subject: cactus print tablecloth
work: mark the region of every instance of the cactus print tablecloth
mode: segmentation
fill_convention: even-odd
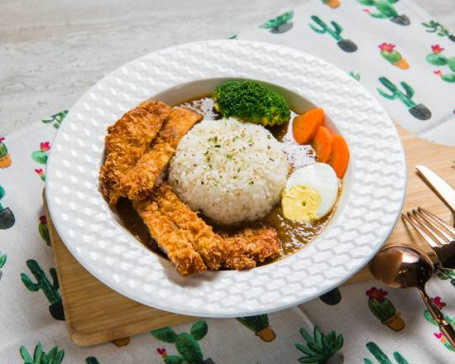
[[[0,139],[0,363],[173,363],[380,363],[455,363],[455,349],[450,346],[423,305],[417,291],[390,290],[374,281],[343,287],[298,307],[273,314],[233,319],[201,319],[193,323],[154,331],[133,337],[129,340],[82,349],[70,341],[66,331],[58,282],[53,265],[48,230],[41,199],[48,153],[52,148],[52,140],[68,111],[51,111],[36,124]],[[447,143],[455,144],[453,131],[455,100],[455,35],[411,3],[403,0],[315,0],[309,4],[277,14],[247,32],[232,37],[274,42],[302,49],[327,59],[349,72],[379,98],[392,115],[408,129],[425,137]],[[428,290],[449,321],[455,323],[455,271],[437,272],[428,286]]]
[[[252,27],[247,31],[233,37],[240,39],[257,40],[285,45],[314,54],[336,65],[350,74],[375,95],[390,115],[409,131],[430,140],[449,145],[455,145],[455,32],[451,32],[436,20],[408,0],[315,0],[297,8],[284,10],[282,14],[271,14],[271,18],[258,27]]]

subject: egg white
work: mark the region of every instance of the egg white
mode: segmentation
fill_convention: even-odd
[[[316,213],[321,218],[331,211],[337,200],[338,196],[339,182],[335,172],[330,165],[323,163],[317,163],[305,166],[298,169],[293,172],[288,179],[286,186],[287,189],[300,185],[311,187],[319,193],[321,199],[321,203]]]

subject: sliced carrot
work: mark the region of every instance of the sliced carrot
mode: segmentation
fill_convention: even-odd
[[[348,166],[349,159],[350,155],[348,146],[344,138],[340,135],[334,135],[332,143],[332,152],[329,163],[335,171],[338,177],[338,178],[342,178],[344,175]]]
[[[315,108],[306,112],[303,114],[296,117],[293,122],[293,135],[296,141],[300,144],[309,144],[314,138],[319,128],[322,124],[324,119],[324,113],[323,109],[319,108]]]
[[[316,158],[318,162],[325,163],[329,161],[332,151],[332,145],[333,137],[331,132],[324,126],[320,126],[313,140],[312,145],[316,153]]]

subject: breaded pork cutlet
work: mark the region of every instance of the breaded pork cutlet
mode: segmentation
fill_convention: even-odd
[[[256,267],[257,263],[263,261],[279,252],[280,248],[280,242],[275,229],[262,227],[253,229],[249,228],[244,229],[234,234],[223,233],[223,237],[214,232],[211,226],[207,224],[194,212],[173,192],[168,184],[161,184],[155,191],[154,198],[162,212],[171,219],[173,223],[183,230],[196,251],[200,254],[207,266],[212,270],[216,270],[222,267],[236,270],[250,269]]]
[[[221,237],[213,232],[212,227],[208,225],[180,199],[177,195],[172,192],[171,187],[167,184],[161,184],[156,190],[153,197],[158,204],[161,212],[170,218],[186,235],[193,247],[200,255],[203,259],[206,265],[212,270],[216,270],[220,268],[223,260],[223,253],[221,249],[222,244]]]
[[[201,273],[207,269],[200,255],[194,249],[185,232],[175,225],[168,216],[163,213],[155,201],[146,200],[148,201],[134,201],[133,205],[136,210],[143,221],[148,228],[151,235],[156,241],[160,248],[165,252],[179,274],[184,276]]]
[[[276,230],[269,227],[264,227],[260,228],[246,228],[232,236],[222,232],[223,244],[222,248],[224,257],[223,267],[225,268],[241,270],[254,268],[259,263],[264,262],[267,258],[271,257],[280,251],[280,242]]]
[[[161,128],[171,109],[169,106],[159,101],[152,101],[148,100],[126,113],[112,126],[108,127],[108,134],[105,139],[105,144],[107,156],[104,164],[101,168],[99,178],[101,190],[104,196],[108,199],[109,203],[115,205],[118,199],[121,195],[120,186],[121,177],[134,167],[137,162],[147,150]]]
[[[133,205],[137,212],[148,228],[151,235],[166,254],[182,276],[200,273],[206,270],[206,265],[212,270],[223,268],[242,270],[254,268],[260,263],[279,252],[280,244],[276,230],[272,228],[246,228],[234,234],[223,233],[219,234],[214,232],[211,226],[207,224],[181,200],[172,191],[168,184],[163,184],[156,188],[151,199],[143,201],[133,201]]]
[[[161,130],[151,146],[139,160],[136,165],[127,172],[120,180],[122,194],[126,195],[130,200],[144,199],[150,196],[157,181],[173,156],[180,141],[187,132],[198,122],[202,119],[201,115],[191,110],[184,108],[176,108],[171,110],[168,117],[165,121]]]

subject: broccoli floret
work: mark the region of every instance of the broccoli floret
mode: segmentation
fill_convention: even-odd
[[[217,86],[212,95],[215,105],[215,110],[221,113],[223,117],[235,117],[245,121],[268,126],[278,125],[288,122],[290,118],[290,110],[283,96],[253,81],[228,81]]]

